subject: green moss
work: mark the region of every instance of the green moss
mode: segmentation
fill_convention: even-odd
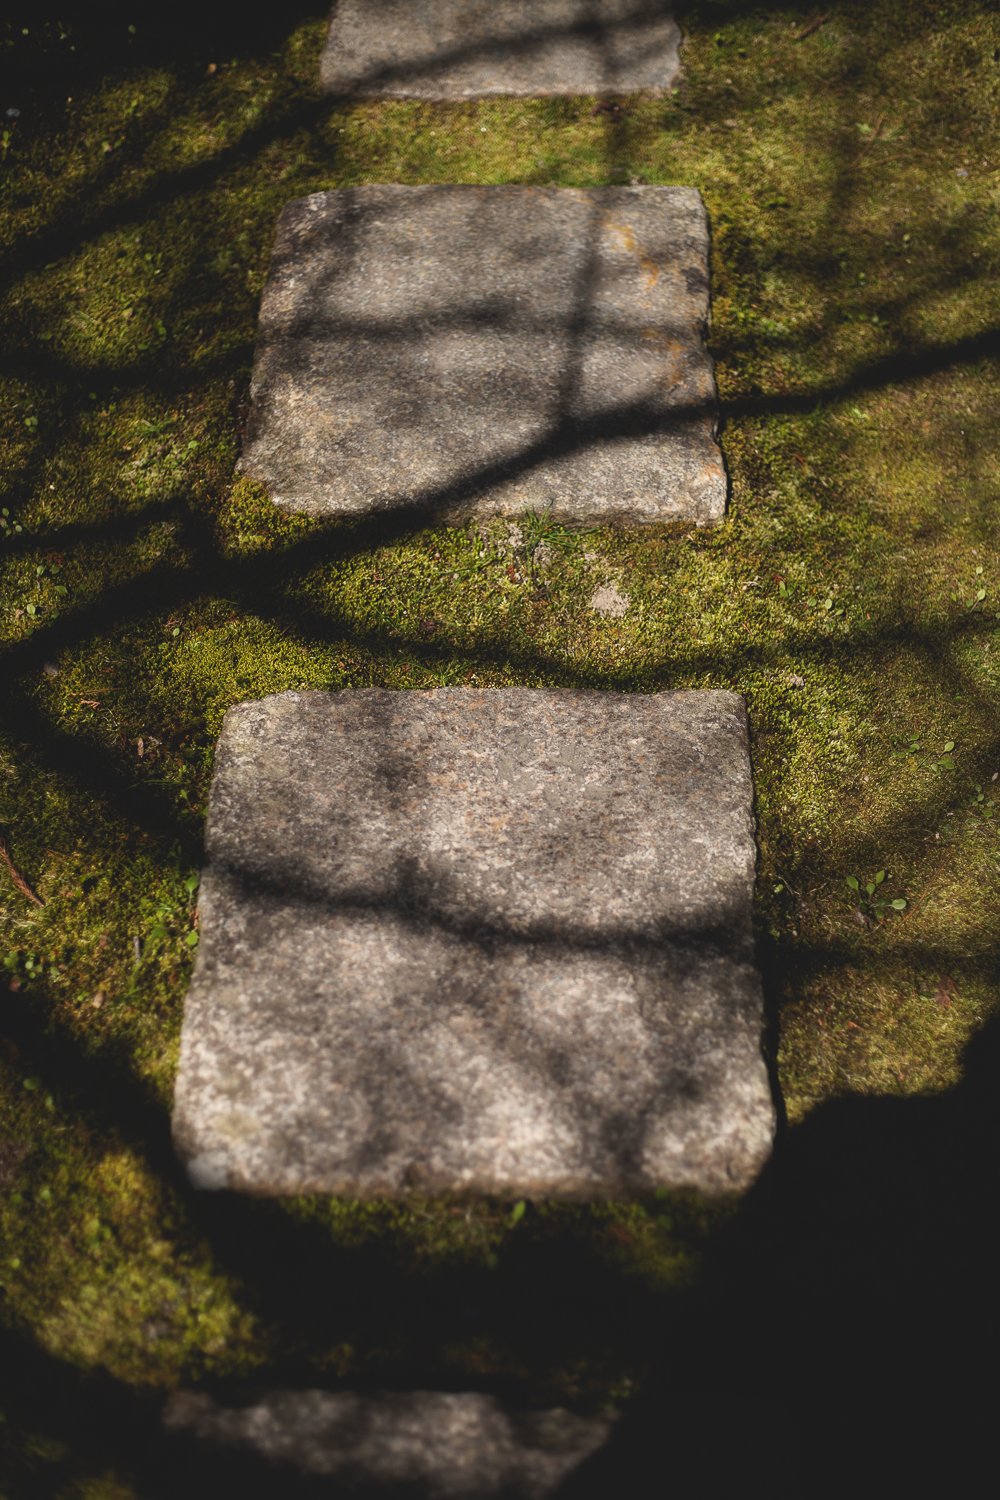
[[[1000,680],[994,390],[987,338],[996,320],[995,172],[997,19],[985,4],[834,4],[822,26],[798,40],[814,11],[693,4],[683,9],[685,81],[675,98],[331,106],[314,89],[320,21],[244,36],[235,57],[167,24],[154,38],[0,22],[0,46],[18,62],[28,105],[3,130],[4,351],[0,409],[0,822],[12,860],[46,905],[34,906],[0,869],[9,1010],[0,1041],[0,1223],[6,1320],[57,1367],[107,1372],[126,1389],[287,1369],[378,1380],[413,1368],[445,1381],[510,1377],[540,1397],[598,1404],[640,1381],[661,1323],[740,1216],[690,1205],[534,1206],[514,1225],[509,1204],[206,1204],[181,1181],[166,1136],[179,1018],[196,938],[193,883],[214,738],[230,704],[290,687],[564,684],[627,690],[719,685],[743,691],[750,709],[760,852],[758,916],[779,1085],[793,1126],[837,1099],[943,1095],[962,1084],[964,1046],[995,1010],[998,889],[996,714]],[[542,516],[466,528],[327,526],[283,514],[233,469],[244,418],[255,320],[276,213],[292,195],[366,181],[677,182],[700,187],[712,221],[712,329],[732,505],[721,529],[569,532]],[[62,1476],[80,1444],[37,1413],[20,1461]],[[126,1482],[104,1457],[65,1494],[116,1494]],[[599,615],[591,600],[608,583],[629,599],[621,619]],[[864,897],[863,884],[880,870],[901,911]]]

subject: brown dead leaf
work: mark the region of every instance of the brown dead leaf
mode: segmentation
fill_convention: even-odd
[[[948,976],[941,976],[934,997],[936,1003],[943,1009],[950,1009],[953,1001],[959,998],[956,983]]]

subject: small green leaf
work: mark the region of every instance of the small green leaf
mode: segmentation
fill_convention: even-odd
[[[196,874],[190,874],[185,878],[184,885],[185,889],[189,895],[194,893],[197,889],[199,884],[199,876]]]
[[[953,751],[955,748],[955,742],[952,740],[950,740],[944,744],[943,749],[946,753]]]
[[[780,894],[784,889],[784,885],[780,883],[774,886],[774,894]]]
[[[884,869],[877,872],[874,877],[874,881],[876,885],[882,884],[886,877],[886,872]]]
[[[938,762],[939,769],[940,768],[949,770],[954,769],[955,763],[951,755],[947,754],[942,756]]]
[[[191,948],[197,946],[199,939],[198,931],[193,929],[188,932],[185,938],[186,945]]]
[[[876,887],[874,881],[866,882],[865,889],[866,893],[870,896],[874,894]]]
[[[986,594],[986,589],[980,588],[976,594],[976,601],[981,602],[985,600]]]
[[[860,887],[857,877],[851,875],[846,878],[846,883],[849,888],[854,891],[858,891]]]
[[[827,597],[823,605],[823,609],[826,611],[832,610],[833,606],[833,601],[832,597]]]
[[[890,903],[893,910],[902,911],[907,907],[907,900],[904,898],[896,898]]]
[[[28,1091],[34,1091],[38,1089],[40,1080],[36,1077],[26,1077],[23,1081],[23,1088]]]
[[[37,606],[33,603],[29,603],[26,607],[27,613],[29,616],[34,617],[37,612]]]
[[[510,1214],[509,1223],[511,1227],[516,1226],[524,1216],[526,1211],[526,1202],[520,1199],[514,1206]]]

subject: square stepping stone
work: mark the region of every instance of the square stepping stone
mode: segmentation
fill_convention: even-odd
[[[337,1483],[336,1493],[392,1494],[434,1500],[530,1500],[556,1493],[564,1480],[609,1439],[613,1423],[560,1409],[512,1411],[487,1393],[422,1391],[380,1394],[295,1390],[271,1392],[242,1407],[222,1405],[204,1393],[178,1392],[167,1402],[163,1422],[170,1433],[193,1440],[205,1456],[228,1454],[259,1461],[257,1495],[285,1500],[290,1475],[323,1477]]]
[[[261,312],[242,472],[264,484],[279,507],[318,516],[357,516],[412,507],[455,520],[534,510],[581,522],[719,522],[725,513],[726,479],[718,444],[714,378],[703,338],[708,312],[708,226],[700,195],[687,187],[613,187],[590,190],[447,186],[367,186],[316,194],[289,204],[282,214]]]
[[[624,93],[639,90],[665,91],[675,84],[679,70],[680,31],[658,0],[497,0],[379,0],[340,0],[335,9],[321,63],[321,78],[326,89],[346,95],[449,100],[495,95],[521,96]]]
[[[320,1192],[358,1196],[467,1191],[519,1197],[623,1195],[677,1185],[721,1193],[748,1185],[769,1154],[774,1114],[761,1048],[762,1000],[750,933],[755,854],[745,711],[736,694],[713,691],[634,695],[574,690],[448,690],[288,693],[231,709],[221,733],[210,800],[196,970],[186,1004],[173,1118],[175,1141],[196,1185],[272,1194]]]

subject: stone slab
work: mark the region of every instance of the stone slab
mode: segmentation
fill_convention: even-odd
[[[718,1193],[747,1186],[770,1152],[774,1113],[761,1048],[762,1000],[750,932],[755,856],[745,713],[741,698],[721,690],[635,695],[567,690],[293,691],[229,711],[218,744],[207,829],[208,862],[199,898],[201,942],[184,1018],[173,1121],[176,1144],[196,1185],[271,1194],[314,1192],[376,1197],[419,1191],[598,1198],[684,1185]]]
[[[307,1390],[270,1393],[243,1407],[224,1407],[205,1394],[178,1393],[166,1404],[165,1425],[171,1433],[192,1438],[210,1450],[260,1458],[273,1476],[274,1488],[253,1491],[284,1500],[283,1485],[292,1474],[335,1480],[338,1493],[420,1496],[427,1500],[532,1500],[554,1493],[564,1479],[608,1439],[612,1423],[558,1409],[519,1412],[506,1409],[492,1396],[476,1393],[411,1392],[375,1395]]]
[[[708,311],[708,224],[701,198],[694,189],[644,186],[591,189],[447,186],[368,186],[320,193],[289,203],[281,215],[260,317],[249,422],[240,468],[265,486],[280,507],[317,516],[352,516],[417,506],[452,520],[543,510],[577,522],[718,522],[724,515],[727,482],[718,445],[715,381],[703,340]]]
[[[326,89],[344,95],[444,100],[499,95],[521,96],[625,93],[637,90],[666,91],[675,85],[679,71],[680,31],[659,0],[497,0],[379,0],[340,0],[333,15],[321,64],[321,78]]]

